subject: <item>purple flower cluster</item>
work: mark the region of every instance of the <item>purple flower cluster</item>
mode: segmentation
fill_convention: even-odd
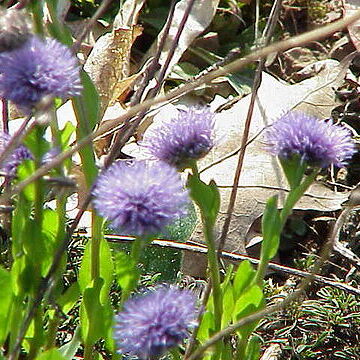
[[[15,176],[17,168],[23,160],[27,160],[32,159],[32,155],[28,149],[23,145],[19,145],[0,165],[0,170],[4,173],[9,176]],[[1,132],[0,135],[0,153],[2,153],[10,142],[11,136],[8,134]]]
[[[298,112],[289,112],[276,121],[265,133],[265,139],[268,151],[282,159],[289,159],[295,155],[299,156],[301,160],[312,166],[317,166],[325,168],[332,164],[339,167],[343,167],[356,151],[354,142],[352,141],[351,134],[347,129],[330,121],[321,121],[314,117]]]
[[[140,236],[157,234],[162,231],[164,227],[179,217],[186,214],[186,207],[188,203],[188,193],[184,189],[179,175],[175,169],[165,163],[157,161],[135,161],[131,163],[120,161],[115,163],[98,177],[93,193],[94,197],[94,206],[100,215],[110,220],[112,226],[127,234]]]
[[[196,298],[191,292],[179,289],[175,287],[163,286],[148,292],[144,295],[139,295],[127,301],[124,306],[124,310],[115,317],[114,338],[120,353],[137,356],[141,359],[154,359],[159,357],[167,350],[183,342],[189,335],[189,330],[193,329],[196,325],[197,314],[196,303]]]
[[[190,161],[195,161],[206,155],[210,151],[214,145],[214,114],[207,108],[190,107],[187,111],[180,111],[178,117],[163,121],[157,125],[151,126],[145,133],[142,145],[151,156],[175,166],[181,169],[187,167]]]
[[[81,84],[77,59],[66,46],[53,39],[41,39],[35,36],[31,36],[22,46],[11,51],[4,52],[0,54],[0,96],[13,102],[25,111],[29,112],[44,96],[48,95],[56,97],[65,98],[79,95],[81,90]]]

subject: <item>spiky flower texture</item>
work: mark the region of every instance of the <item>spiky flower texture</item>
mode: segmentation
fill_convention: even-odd
[[[115,317],[114,337],[120,353],[136,356],[141,359],[156,359],[162,355],[169,349],[183,342],[184,339],[188,337],[189,331],[196,326],[197,313],[195,296],[191,292],[184,290],[180,290],[175,287],[164,286],[148,292],[144,295],[139,295],[127,301],[124,306],[124,310]]]
[[[16,175],[16,171],[18,166],[23,162],[21,161],[32,159],[32,155],[28,149],[28,148],[23,145],[19,145],[0,165],[0,170],[10,177]],[[5,150],[11,139],[11,137],[8,133],[0,132],[0,154]]]
[[[141,145],[154,157],[177,167],[181,169],[187,167],[191,161],[197,160],[204,156],[211,150],[214,145],[214,114],[207,108],[191,107],[185,111],[180,111],[177,117],[164,120],[157,124],[152,126],[146,131],[143,141]]]
[[[81,90],[81,86],[78,63],[76,58],[66,46],[53,39],[48,38],[43,40],[36,36],[32,36],[20,47],[11,51],[3,52],[0,56],[0,96],[11,101],[28,113],[44,96],[49,95],[55,97],[66,98],[79,95]]]
[[[186,208],[188,204],[188,194],[183,185],[179,175],[174,168],[165,163],[158,161],[135,161],[131,163],[120,161],[115,163],[98,177],[93,193],[94,197],[94,205],[99,214],[111,221],[111,226],[121,231],[125,234],[140,236],[154,235],[160,232],[176,219],[186,214]]]
[[[297,155],[310,166],[315,166],[325,168],[332,164],[338,167],[343,167],[355,152],[355,145],[351,138],[351,133],[345,128],[339,125],[335,125],[332,121],[321,121],[315,117],[298,112],[289,112],[276,121],[265,133],[265,141],[268,149],[272,154],[277,156],[281,159],[289,159]]]

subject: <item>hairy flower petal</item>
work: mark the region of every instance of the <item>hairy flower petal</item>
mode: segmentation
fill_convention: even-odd
[[[345,128],[330,121],[322,121],[312,116],[297,112],[291,112],[284,115],[271,126],[265,133],[265,141],[269,152],[283,159],[290,158],[295,155],[299,155],[301,159],[310,165],[319,166],[325,168],[332,164],[339,167],[343,167],[356,151],[354,142],[352,141],[350,131]]]
[[[214,115],[209,109],[205,108],[192,107],[185,111],[180,111],[178,117],[162,121],[158,124],[151,126],[146,132],[143,140],[141,144],[147,151],[151,155],[156,158],[178,167],[183,168],[187,166],[189,161],[193,160],[197,160],[206,155],[214,145]]]
[[[123,312],[119,313],[115,318],[114,337],[120,353],[134,355],[142,359],[156,358],[160,356],[170,348],[180,344],[189,334],[189,330],[193,329],[196,325],[197,314],[196,303],[196,297],[190,291],[182,290],[172,286],[162,286],[157,288],[142,295],[136,296],[125,303]]]
[[[0,165],[0,170],[9,176],[15,176],[17,168],[23,160],[28,160],[33,158],[28,148],[23,145],[19,145]],[[2,153],[10,142],[11,137],[8,133],[0,132],[0,153]]]
[[[157,161],[137,161],[130,163],[120,161],[115,163],[98,177],[93,193],[94,197],[94,205],[99,214],[108,219],[114,227],[127,234],[142,236],[156,234],[162,231],[164,227],[186,213],[186,207],[188,203],[188,193],[184,189],[179,175],[174,168],[165,163]]]
[[[0,56],[0,96],[13,102],[27,112],[46,95],[64,98],[75,96],[80,94],[81,86],[78,63],[76,58],[66,46],[53,39],[48,38],[44,40],[32,35],[21,47],[11,51],[3,52]]]

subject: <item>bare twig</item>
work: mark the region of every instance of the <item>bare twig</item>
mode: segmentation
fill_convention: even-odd
[[[2,122],[3,132],[7,133],[9,132],[9,128],[8,124],[9,116],[8,102],[6,99],[2,98],[1,100],[2,104]]]
[[[243,165],[244,158],[249,135],[251,121],[254,109],[255,101],[257,97],[257,93],[261,83],[263,68],[265,64],[265,58],[262,57],[256,70],[251,96],[250,102],[244,128],[240,149],[237,166],[234,177],[232,190],[230,196],[227,213],[219,240],[218,249],[218,255],[224,247],[227,235],[229,230],[237,195],[237,190]],[[270,14],[267,26],[264,31],[264,46],[269,44],[273,31],[277,22],[282,0],[276,0]],[[243,243],[238,245],[242,250],[242,252],[245,252],[245,244]],[[259,5],[258,1],[256,5]]]
[[[190,0],[186,8],[183,16],[179,25],[178,30],[171,45],[171,46],[164,64],[162,67],[158,77],[158,82],[157,87],[160,88],[165,78],[166,73],[172,58],[175,52],[175,50],[178,45],[179,40],[189,16],[192,8],[194,4],[195,0]]]
[[[315,282],[331,286],[356,295],[360,295],[360,289],[355,288],[345,283],[337,281],[333,281],[332,279],[305,271],[285,266],[270,262],[268,267],[272,270],[304,278],[306,277],[313,276]],[[163,247],[204,254],[207,254],[207,247],[201,243],[189,245],[188,243],[183,243],[176,241],[157,239],[152,241],[151,245],[157,247]],[[235,262],[247,260],[253,264],[258,265],[260,261],[258,258],[233,252],[223,251],[221,253],[222,258]],[[129,236],[113,235],[105,235],[105,239],[110,242],[118,243],[121,242],[131,242],[135,239]],[[82,234],[81,234],[81,236],[87,236]]]
[[[110,4],[113,0],[105,0],[101,2],[101,4],[95,13],[86,24],[84,28],[72,46],[72,50],[75,54],[76,53],[78,52],[80,48],[82,43],[89,32],[93,27],[99,18]]]
[[[139,104],[146,88],[150,81],[154,76],[159,67],[159,60],[167,38],[171,25],[174,14],[175,6],[175,1],[172,1],[167,20],[164,29],[163,35],[160,40],[155,54],[149,66],[145,71],[145,76],[130,102],[130,107],[134,106]],[[124,140],[124,132],[126,132],[130,125],[129,123],[130,119],[128,119],[124,126],[116,135],[108,155],[105,161],[105,167],[108,167],[115,159],[122,147],[121,144]],[[143,109],[139,114],[133,121],[133,131],[137,128],[140,123],[145,115],[148,109]]]

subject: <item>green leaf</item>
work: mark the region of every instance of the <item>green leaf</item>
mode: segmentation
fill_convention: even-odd
[[[260,357],[260,345],[259,338],[256,336],[252,336],[249,340],[246,349],[245,356],[244,360],[258,360]]]
[[[216,185],[215,181],[211,180],[208,185],[201,181],[197,175],[190,175],[188,181],[188,185],[190,189],[190,193],[192,198],[199,207],[205,220],[209,226],[213,226],[215,224],[216,218],[218,214],[220,206],[220,196],[219,191]]]
[[[9,272],[4,269],[0,267],[0,287],[1,291],[0,292],[0,345],[3,344],[6,339],[8,332],[9,316],[9,312],[12,301],[13,293],[12,289],[11,276]]]
[[[279,210],[277,208],[277,196],[272,196],[267,202],[262,219],[262,225],[263,241],[261,251],[261,259],[267,261],[273,258],[276,254],[278,250],[280,240],[281,230],[281,223]]]
[[[17,174],[18,182],[20,182],[26,179],[35,172],[35,166],[34,161],[30,160],[25,160],[18,166],[17,170]],[[23,193],[28,201],[33,202],[35,199],[35,185],[36,184],[32,183],[28,185],[23,189]]]
[[[238,298],[234,307],[233,317],[233,321],[236,322],[245,317],[259,310],[263,307],[263,295],[262,291],[258,285],[253,285]],[[243,338],[247,338],[252,332],[255,328],[258,322],[254,322],[241,327],[238,331],[239,335]]]
[[[93,344],[104,335],[106,330],[105,325],[105,317],[104,306],[100,303],[98,294],[100,293],[104,283],[103,279],[97,278],[93,286],[89,286],[84,290],[83,295],[83,300],[80,307],[80,316],[81,332],[83,340],[88,344],[92,345]]]
[[[51,349],[47,351],[36,357],[36,360],[65,360],[68,358],[63,357],[61,353],[58,349]]]
[[[206,311],[202,317],[201,323],[200,323],[197,335],[197,339],[202,343],[203,343],[210,338],[210,337],[214,332],[215,327],[214,316],[212,312],[208,311]]]
[[[99,255],[100,263],[100,276],[104,282],[101,289],[100,298],[101,303],[104,304],[108,301],[108,295],[112,280],[114,268],[110,250],[107,240],[106,242],[103,238],[100,243],[100,251]],[[83,294],[88,286],[91,286],[92,279],[91,272],[91,241],[89,241],[86,246],[83,257],[79,273],[79,280],[78,280],[81,292]]]
[[[56,9],[58,4],[58,0],[46,0],[48,10],[50,15],[51,20],[52,21],[47,23],[47,27],[51,36],[55,38],[61,42],[69,46],[73,45],[72,44],[72,39],[71,32],[64,25],[64,24],[59,21]]]
[[[233,288],[235,300],[239,298],[252,282],[256,273],[256,272],[251,264],[248,260],[244,260],[246,261],[242,261],[237,270],[233,281]]]
[[[68,147],[70,139],[76,128],[75,127],[71,122],[66,122],[65,126],[64,127],[60,132],[61,135],[60,135],[62,147],[64,148]]]
[[[79,282],[75,282],[57,299],[57,303],[60,307],[61,311],[65,314],[67,314],[74,306],[77,302],[81,294],[80,291]]]
[[[125,292],[131,289],[133,289],[140,275],[140,271],[137,266],[137,265],[134,261],[130,256],[123,252],[117,252],[114,259],[115,267],[115,274],[117,282],[119,285]]]
[[[80,129],[81,133],[80,135],[82,136],[90,134],[99,121],[99,113],[100,109],[99,104],[99,97],[96,89],[88,74],[84,71],[81,71],[81,78],[83,89],[82,94],[79,96],[72,99],[75,113],[78,121],[78,125]]]
[[[44,277],[51,266],[53,259],[53,254],[55,250],[57,233],[59,224],[58,223],[58,215],[54,210],[46,209],[43,212],[43,225],[42,230],[34,219],[29,219],[24,227],[23,240],[25,254],[27,255],[29,264],[32,264],[34,270],[37,269]]]
[[[234,299],[233,290],[231,285],[227,286],[226,286],[225,291],[223,291],[223,311],[221,327],[223,328],[229,324],[232,318],[235,303]]]

